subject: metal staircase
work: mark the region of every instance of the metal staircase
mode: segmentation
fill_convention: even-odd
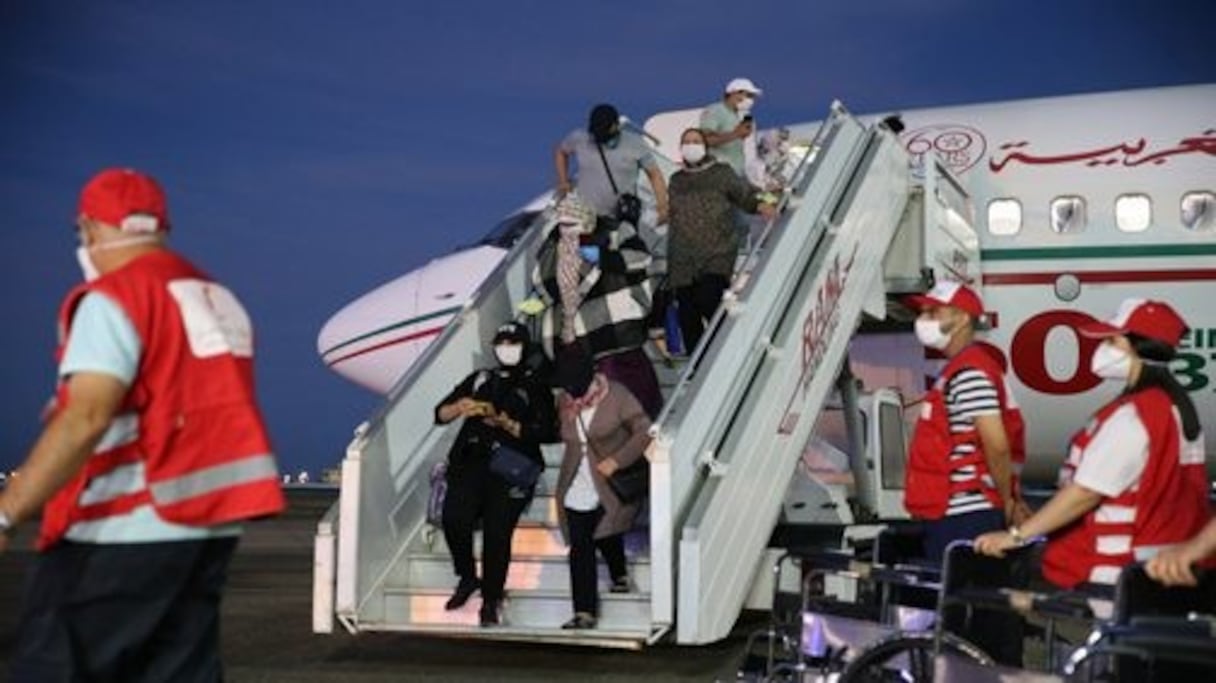
[[[781,212],[760,237],[697,349],[677,368],[655,363],[668,400],[653,430],[649,524],[630,533],[626,545],[635,593],[609,594],[603,573],[599,628],[587,631],[561,631],[560,626],[571,614],[566,549],[557,530],[553,495],[561,446],[546,447],[547,468],[540,492],[515,533],[501,627],[477,626],[478,599],[451,613],[442,608],[456,581],[443,538],[424,521],[430,468],[445,457],[457,429],[431,425],[433,407],[467,372],[490,363],[483,343],[528,294],[533,255],[549,224],[544,213],[452,323],[397,384],[382,410],[361,427],[343,460],[341,500],[318,525],[313,630],[328,632],[336,619],[350,631],[396,631],[453,636],[638,648],[673,631],[678,643],[699,645],[727,635],[747,596],[797,462],[844,361],[848,343],[864,313],[883,317],[889,292],[925,288],[934,275],[968,279],[978,264],[978,246],[970,229],[966,195],[940,164],[929,163],[922,182],[912,178],[907,156],[895,135],[881,126],[865,127],[835,103],[809,151],[797,166]]]

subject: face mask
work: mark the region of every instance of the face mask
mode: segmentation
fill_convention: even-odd
[[[615,149],[618,145],[621,137],[619,131],[612,134],[604,140],[603,144],[606,148],[611,149]]]
[[[76,250],[76,257],[86,283],[93,281],[100,277],[100,272],[91,258],[91,250],[103,250],[159,241],[160,237],[156,235],[139,235],[115,240],[95,245],[91,247],[83,245],[78,246]]]
[[[752,97],[745,97],[737,102],[736,107],[736,111],[741,115],[746,115],[751,112],[755,102]]]
[[[91,259],[88,247],[82,245],[77,247],[76,252],[76,257],[84,278],[85,282],[91,282],[97,279],[101,275]]]
[[[951,337],[943,332],[940,324],[935,318],[922,316],[917,318],[915,322],[915,333],[919,341],[925,346],[937,350],[943,350],[949,345]]]
[[[495,355],[501,365],[508,367],[512,367],[516,366],[520,363],[523,348],[522,344],[499,344],[494,347]]]
[[[699,163],[705,158],[706,152],[705,145],[700,143],[688,143],[681,145],[680,150],[685,163],[691,166]]]
[[[1130,376],[1131,364],[1131,356],[1124,351],[1109,343],[1102,343],[1097,348],[1091,359],[1091,371],[1096,375],[1104,379],[1125,380]]]

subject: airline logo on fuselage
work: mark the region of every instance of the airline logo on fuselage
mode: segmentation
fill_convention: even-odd
[[[1182,138],[1173,146],[1154,146],[1143,137],[1129,141],[1121,141],[1092,148],[1054,151],[1047,153],[1032,150],[1032,143],[1024,139],[1001,143],[987,161],[988,170],[998,175],[1012,164],[1033,166],[1075,164],[1090,168],[1115,166],[1136,167],[1148,164],[1156,166],[1164,164],[1174,156],[1194,154],[1216,156],[1216,129],[1208,129],[1197,135]],[[976,165],[987,153],[987,139],[978,129],[960,124],[935,124],[916,129],[903,135],[905,148],[911,157],[911,162],[917,176],[923,172],[925,154],[935,154],[954,174],[962,174]]]
[[[1050,165],[1080,163],[1087,167],[1105,167],[1112,166],[1137,167],[1145,164],[1160,165],[1166,163],[1171,157],[1188,154],[1200,154],[1216,156],[1216,129],[1208,129],[1198,136],[1181,138],[1174,146],[1158,148],[1149,145],[1144,137],[1130,142],[1124,141],[1096,148],[1052,154],[1037,154],[1026,151],[1032,143],[1024,140],[1005,143],[999,146],[1000,154],[989,159],[988,166],[993,173],[1000,173],[1012,162],[1030,165]]]
[[[982,159],[987,150],[987,140],[977,128],[959,124],[935,124],[916,129],[904,135],[905,148],[911,157],[911,162],[915,176],[920,177],[923,172],[925,154],[935,154],[954,174],[961,174],[974,166]]]
[[[1089,360],[1100,341],[1076,334],[1076,327],[1092,319],[1079,311],[1056,309],[1039,313],[1025,320],[1014,334],[1009,345],[1011,365],[1015,375],[1022,384],[1035,391],[1052,395],[1066,395],[1084,393],[1098,386],[1103,381],[1090,370]],[[1216,328],[1194,328],[1183,337],[1176,355],[1170,366],[1182,387],[1189,392],[1201,391],[1213,386],[1216,372]],[[1071,375],[1066,377],[1055,376],[1049,371],[1048,352],[1048,336],[1061,325],[1072,330],[1077,342],[1076,357]],[[1059,353],[1059,348],[1051,348],[1052,354]]]

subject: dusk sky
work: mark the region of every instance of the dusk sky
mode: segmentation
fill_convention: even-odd
[[[240,295],[256,323],[259,392],[285,471],[337,465],[354,426],[376,408],[379,398],[328,372],[315,353],[315,336],[328,316],[362,293],[485,233],[499,218],[553,184],[552,147],[571,128],[584,126],[589,107],[606,100],[638,122],[655,112],[710,103],[732,76],[748,76],[766,91],[754,112],[763,126],[820,119],[834,97],[858,113],[1216,80],[1216,3],[1203,0],[873,0],[766,2],[481,2],[293,1],[124,2],[0,1],[0,253],[5,254],[1,295],[8,322],[0,378],[0,468],[19,464],[39,430],[38,411],[54,389],[54,315],[62,295],[79,279],[72,228],[79,187],[99,168],[118,165],[146,170],[161,180],[169,195],[173,245]]]

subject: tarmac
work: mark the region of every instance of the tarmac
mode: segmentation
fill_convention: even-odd
[[[311,633],[313,542],[316,521],[337,496],[329,490],[294,490],[289,493],[289,510],[278,518],[249,525],[233,560],[222,610],[222,644],[226,680],[238,683],[423,681],[428,682],[505,681],[577,681],[581,682],[652,681],[734,681],[748,634],[766,624],[764,616],[746,612],[730,637],[714,645],[694,647],[661,644],[638,651],[604,650],[584,647],[518,644],[379,633],[351,635],[343,631],[325,635]],[[0,560],[0,672],[7,672],[7,662],[14,644],[26,570],[33,556],[31,529],[23,528]]]

